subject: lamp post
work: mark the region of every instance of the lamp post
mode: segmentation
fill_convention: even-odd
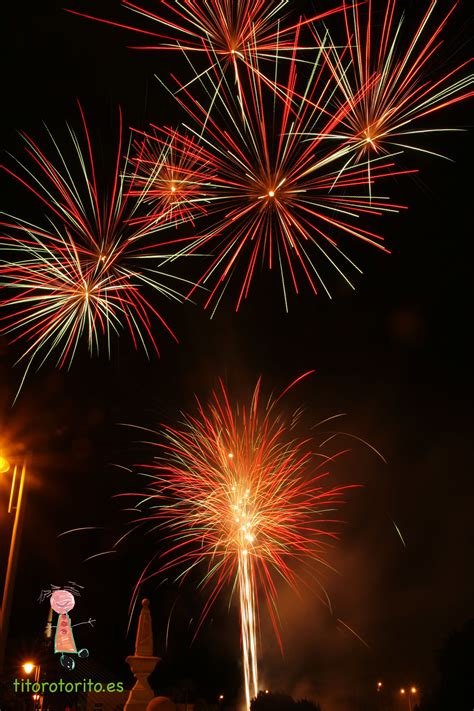
[[[7,473],[10,469],[10,464],[8,460],[4,457],[0,455],[0,474],[2,474]]]
[[[7,513],[14,513],[13,527],[11,535],[9,553],[0,608],[0,675],[3,670],[5,651],[8,629],[18,557],[21,532],[22,517],[24,505],[24,494],[26,475],[26,461],[20,465],[15,464],[13,468],[11,488]],[[10,471],[11,465],[5,457],[0,456],[0,474],[4,475]]]
[[[406,697],[408,701],[408,705],[409,711],[412,711],[412,697],[416,695],[418,693],[418,689],[414,686],[412,686],[412,687],[408,689],[402,688],[400,689],[400,693],[404,698]]]
[[[377,701],[376,705],[378,709],[382,709],[383,705],[383,683],[382,681],[378,681],[376,685]]]
[[[28,676],[34,671],[34,682],[32,683],[37,684],[36,690],[34,686],[33,689],[34,692],[32,696],[34,704],[34,709],[42,710],[43,702],[43,698],[40,692],[41,688],[41,667],[40,665],[30,661],[23,663],[22,667],[24,671]]]

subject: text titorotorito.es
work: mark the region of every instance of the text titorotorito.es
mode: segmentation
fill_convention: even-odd
[[[42,694],[64,692],[68,693],[77,692],[103,692],[108,693],[125,691],[123,682],[110,682],[105,684],[101,682],[95,682],[91,679],[85,679],[73,682],[60,679],[56,681],[49,682],[45,681],[40,682],[27,679],[15,679],[13,682],[14,690],[21,693],[30,692]]]

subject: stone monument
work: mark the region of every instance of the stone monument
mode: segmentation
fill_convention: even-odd
[[[136,679],[136,683],[130,692],[124,707],[124,711],[144,711],[149,703],[154,698],[154,694],[148,682],[148,678],[161,659],[153,655],[153,637],[152,622],[148,599],[142,600],[142,608],[139,618],[135,646],[135,652],[133,656],[129,656],[125,659]]]

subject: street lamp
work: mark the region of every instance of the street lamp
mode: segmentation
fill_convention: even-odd
[[[22,516],[24,507],[24,491],[26,475],[26,461],[21,464],[13,464],[12,479],[7,513],[15,513],[10,541],[10,545],[2,597],[0,605],[0,675],[3,670],[4,658],[8,628],[18,556],[21,531]],[[12,464],[1,454],[0,459],[0,474],[9,473]]]
[[[29,675],[34,671],[34,683],[36,683],[36,689],[40,688],[41,671],[41,667],[40,665],[30,661],[26,661],[28,662],[23,663],[22,667],[26,674]],[[34,703],[34,708],[40,711],[42,710],[42,704],[43,700],[41,694],[35,691],[32,696]],[[33,685],[33,691],[35,688]]]
[[[400,693],[402,696],[407,698],[409,711],[412,711],[412,696],[416,695],[418,693],[418,689],[414,686],[413,686],[408,690],[407,691],[404,687],[400,689]]]

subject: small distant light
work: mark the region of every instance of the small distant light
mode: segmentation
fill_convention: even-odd
[[[403,696],[405,694],[405,690],[403,687],[401,690],[400,688],[400,692]]]
[[[267,689],[265,689],[265,694],[268,694],[269,692],[269,690]]]
[[[176,190],[176,188],[173,184],[171,187],[171,192],[173,192],[173,194]]]
[[[383,685],[382,682],[379,681],[377,684],[378,691],[379,690],[381,689]]]
[[[232,452],[231,451],[228,455],[229,460],[230,459],[233,459],[234,456]],[[235,488],[234,486],[233,489]]]
[[[23,664],[23,668],[26,674],[30,674],[33,670],[35,666],[32,662],[28,662]]]
[[[272,197],[270,198],[274,197],[275,193],[273,190],[269,190],[268,193],[269,197]]]
[[[412,687],[411,689],[411,693],[414,694],[418,693],[417,692],[417,688],[416,687]]]
[[[218,697],[221,702],[224,698],[224,695],[220,694],[219,697]]]

